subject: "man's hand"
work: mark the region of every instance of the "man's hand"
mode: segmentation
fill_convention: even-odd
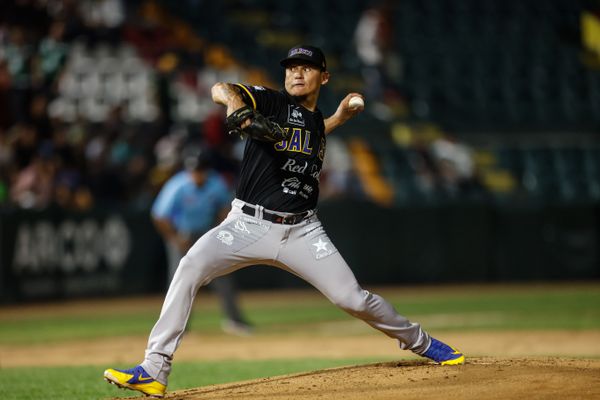
[[[338,127],[342,125],[350,119],[364,110],[364,107],[358,107],[354,108],[350,107],[349,102],[352,97],[357,97],[364,98],[361,94],[353,92],[348,94],[340,103],[335,113],[328,118],[324,120],[325,124],[325,133],[328,134],[332,131]]]
[[[173,242],[182,253],[185,254],[190,248],[192,244],[192,243],[186,236],[178,234],[176,234],[172,239]]]
[[[179,248],[182,253],[186,253],[192,244],[188,238],[184,235],[179,234],[172,222],[167,218],[161,218],[153,216],[152,220],[158,232],[162,237],[166,241],[170,242],[174,244]]]

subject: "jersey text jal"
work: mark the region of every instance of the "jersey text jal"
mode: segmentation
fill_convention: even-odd
[[[297,152],[309,155],[312,154],[313,149],[310,145],[310,131],[305,131],[300,128],[293,128],[291,134],[288,139],[279,142],[275,144],[275,150],[280,151],[284,151]],[[289,132],[289,128],[287,127],[285,128],[286,134]]]

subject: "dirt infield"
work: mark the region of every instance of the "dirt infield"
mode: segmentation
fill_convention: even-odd
[[[367,335],[349,336],[332,336],[301,334],[291,335],[257,335],[245,338],[223,335],[206,335],[194,333],[186,335],[177,354],[177,361],[222,360],[258,360],[304,358],[325,358],[338,359],[368,357],[382,357],[386,359],[397,355],[399,360],[415,357],[412,353],[399,350],[395,341],[375,332]],[[466,354],[472,356],[517,357],[589,357],[600,358],[600,331],[494,331],[482,332],[446,333],[438,337],[458,347]],[[52,366],[72,366],[75,360],[82,365],[110,365],[116,363],[128,364],[139,362],[146,346],[147,336],[137,336],[54,343],[55,344],[0,345],[1,367]]]
[[[459,367],[439,367],[426,362],[411,353],[399,350],[396,342],[374,331],[360,321],[350,319],[312,325],[301,332],[274,333],[257,331],[254,336],[241,338],[218,333],[192,332],[186,335],[177,354],[177,361],[226,360],[253,360],[315,358],[345,359],[354,358],[371,358],[394,361],[375,364],[361,365],[196,388],[169,393],[167,399],[193,400],[198,399],[272,400],[287,399],[299,400],[312,399],[417,399],[424,400],[446,398],[485,399],[600,399],[600,330],[504,330],[444,331],[435,333],[438,338],[453,344],[467,354],[467,364]],[[0,367],[54,366],[79,364],[104,366],[134,364],[139,362],[146,345],[147,335],[32,344],[0,344]],[[160,298],[113,300],[12,307],[4,308],[0,314],[0,323],[33,316],[62,315],[76,316],[89,309],[99,312],[109,310],[134,311],[160,307]],[[312,295],[293,294],[298,301],[311,301]],[[256,304],[273,301],[269,296],[251,300]],[[216,307],[216,300],[210,299],[201,306]]]
[[[441,367],[418,361],[393,362],[341,368],[229,384],[209,386],[203,388],[173,392],[166,398],[184,400],[204,400],[227,399],[238,400],[261,399],[278,400],[339,399],[424,400],[445,398],[530,400],[567,398],[572,399],[600,399],[600,360],[584,360],[549,358],[541,359],[500,359],[487,357],[470,359],[466,365],[458,367]]]

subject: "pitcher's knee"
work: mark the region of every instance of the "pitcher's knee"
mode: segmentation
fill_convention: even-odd
[[[185,255],[180,261],[175,274],[174,280],[184,280],[190,282],[197,282],[202,281],[207,278],[208,274],[208,266],[201,261],[195,260],[191,257],[189,255]]]
[[[335,298],[333,301],[338,307],[350,314],[356,317],[360,317],[368,314],[368,308],[369,310],[368,302],[369,292],[362,290],[358,291],[350,291],[343,295]]]
[[[191,259],[187,254],[180,259],[177,269],[177,271],[181,271],[186,270],[191,268],[193,263]]]

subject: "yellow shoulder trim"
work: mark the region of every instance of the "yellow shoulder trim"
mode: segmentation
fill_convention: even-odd
[[[234,84],[238,86],[241,88],[247,93],[250,98],[252,102],[253,109],[257,110],[257,106],[256,101],[254,97],[250,91],[243,85],[238,83]]]

